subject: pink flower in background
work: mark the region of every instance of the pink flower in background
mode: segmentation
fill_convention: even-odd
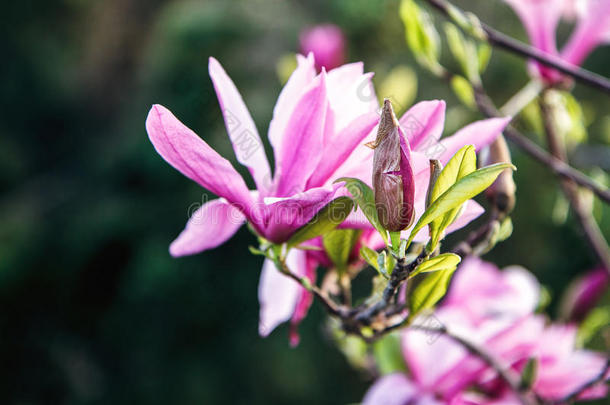
[[[610,277],[605,269],[601,267],[587,273],[574,281],[567,290],[562,300],[560,310],[563,319],[573,322],[578,322],[582,321],[604,293],[610,282]]]
[[[569,64],[580,65],[588,55],[597,46],[610,40],[610,0],[505,0],[515,11],[521,20],[533,46],[553,56],[559,57]],[[556,42],[556,29],[562,16],[578,20],[570,37],[562,50],[558,52]],[[539,76],[546,81],[552,83],[561,80],[562,76],[559,72],[538,63],[533,63]]]
[[[468,258],[459,267],[444,302],[432,317],[415,323],[444,325],[454,333],[486,349],[504,364],[520,372],[531,357],[538,361],[538,371],[533,382],[533,390],[544,399],[559,400],[572,393],[597,376],[605,367],[605,358],[597,353],[574,349],[575,327],[556,325],[545,326],[545,318],[534,313],[539,297],[539,285],[530,273],[519,267],[513,267],[500,271],[493,265],[474,258]],[[520,403],[492,369],[457,343],[447,337],[420,331],[406,329],[402,333],[402,350],[409,374],[396,373],[383,376],[368,391],[363,401],[364,405],[390,404],[435,405],[516,404]],[[601,384],[585,392],[580,398],[596,398],[605,396],[605,387]]]
[[[313,53],[316,61],[316,66],[318,70],[324,69],[330,70],[342,65],[345,61],[345,49],[346,43],[344,35],[340,28],[333,24],[317,25],[304,31],[300,35],[300,46],[302,54],[306,54]]]

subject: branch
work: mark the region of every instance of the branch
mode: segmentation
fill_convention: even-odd
[[[513,127],[509,125],[504,132],[505,137],[529,155],[549,168],[558,175],[564,178],[568,178],[578,184],[589,189],[603,201],[610,204],[610,190],[601,186],[596,182],[581,172],[573,168],[561,160],[549,154],[535,143],[526,137]],[[479,86],[474,88],[477,106],[481,112],[488,117],[499,117],[503,116],[497,109],[493,102],[486,93],[482,87]]]
[[[580,223],[585,235],[586,240],[606,270],[610,273],[610,249],[598,225],[588,209],[584,207],[579,192],[577,184],[568,178],[561,181],[562,190],[568,199],[575,214]],[[546,97],[547,93],[545,91],[540,100],[540,107],[545,130],[550,151],[557,158],[563,161],[567,161],[567,155],[564,147],[557,133],[554,121],[552,115],[552,106],[547,103]]]
[[[542,64],[555,69],[583,83],[601,90],[610,93],[610,81],[603,77],[574,65],[568,63],[554,56],[519,41],[500,32],[479,21],[479,26],[483,35],[474,35],[478,39],[485,40],[493,45],[506,50],[514,54],[536,60]],[[464,16],[462,11],[445,0],[427,0],[428,3],[440,11],[447,17],[453,21],[458,25],[461,25],[455,15],[456,12]],[[472,31],[467,33],[472,35]]]
[[[377,314],[389,307],[398,290],[398,289],[402,282],[407,280],[411,272],[420,264],[425,260],[428,255],[425,249],[423,249],[419,256],[413,261],[409,263],[406,263],[404,258],[399,259],[394,270],[393,270],[387,285],[383,293],[380,301],[356,315],[355,320],[365,325],[369,325]]]

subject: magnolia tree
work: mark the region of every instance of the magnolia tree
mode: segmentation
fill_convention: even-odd
[[[460,71],[452,71],[439,62],[440,37],[424,4],[403,0],[400,9],[408,44],[420,65],[453,88],[462,102],[477,109],[488,118],[470,124],[444,138],[445,101],[420,101],[398,118],[388,98],[379,106],[371,80],[362,63],[344,64],[344,36],[337,27],[325,25],[304,32],[300,38],[305,56],[297,55],[297,65],[279,95],[267,136],[273,148],[275,167],[272,171],[256,127],[237,88],[216,59],[209,59],[209,70],[237,160],[248,169],[257,188],[251,191],[233,166],[164,107],[153,105],[145,125],[156,151],[176,169],[219,197],[199,207],[170,248],[171,256],[193,255],[223,244],[245,223],[259,241],[250,253],[264,257],[259,286],[260,315],[259,332],[265,337],[281,323],[290,322],[290,345],[299,343],[298,326],[315,300],[327,310],[330,334],[353,366],[369,370],[378,377],[363,399],[363,404],[559,404],[606,396],[610,364],[608,354],[583,349],[587,339],[609,321],[608,308],[593,308],[610,280],[610,251],[587,202],[585,191],[593,194],[603,203],[610,203],[610,191],[569,165],[564,131],[574,118],[566,110],[566,103],[574,100],[569,91],[577,82],[610,93],[610,82],[578,67],[590,51],[610,35],[610,0],[506,0],[523,22],[532,44],[526,45],[500,33],[443,0],[423,1],[446,17],[445,38]],[[514,169],[505,137],[557,175],[561,187],[600,266],[573,283],[561,305],[562,320],[554,322],[543,314],[545,293],[531,273],[521,267],[499,268],[478,258],[512,234],[511,214],[515,201]],[[499,110],[485,90],[481,78],[493,45],[527,58],[532,81]],[[537,106],[547,147],[540,147],[511,126],[511,121],[531,105]],[[483,214],[487,220],[454,247],[443,243],[446,235],[465,226]],[[561,16],[575,20],[574,32],[561,51],[556,50],[555,29]],[[353,296],[351,285],[356,275],[373,274],[368,297]],[[487,213],[473,198],[482,192],[488,199]]]

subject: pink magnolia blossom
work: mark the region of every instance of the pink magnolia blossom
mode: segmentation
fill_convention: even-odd
[[[532,387],[538,396],[548,400],[559,400],[574,392],[597,376],[605,367],[605,358],[597,353],[574,349],[575,327],[556,325],[546,326],[544,317],[533,314],[539,298],[539,285],[530,273],[519,267],[508,268],[501,272],[493,265],[474,258],[468,258],[459,267],[446,298],[433,316],[416,322],[425,325],[442,324],[455,334],[482,347],[516,372],[520,372],[531,357],[537,360],[538,368]],[[395,373],[382,377],[370,388],[363,401],[363,405],[396,404],[426,405],[431,404],[467,405],[517,405],[519,401],[492,369],[453,340],[433,333],[406,329],[402,334],[402,347],[409,374]],[[605,396],[605,388],[600,384],[583,393],[580,398],[598,398]]]
[[[610,0],[505,0],[515,11],[521,20],[533,46],[553,56],[557,56],[569,64],[580,65],[588,55],[592,51],[599,45],[610,41]],[[577,20],[576,25],[570,37],[561,51],[558,51],[556,43],[556,29],[562,16]],[[552,83],[561,79],[560,73],[536,62],[534,65],[541,78],[546,81]]]
[[[344,35],[340,28],[332,24],[325,24],[312,27],[302,32],[300,36],[300,47],[303,54],[313,53],[316,61],[316,67],[320,70],[323,68],[330,70],[342,65],[345,61],[345,49],[346,43]]]
[[[238,161],[249,169],[257,190],[249,190],[244,180],[230,163],[181,122],[166,108],[159,105],[152,106],[146,124],[150,140],[159,154],[176,169],[220,197],[205,204],[192,215],[183,231],[170,246],[170,253],[175,257],[198,253],[216,247],[228,240],[247,221],[258,234],[275,243],[285,242],[299,228],[310,220],[321,208],[338,195],[348,193],[333,181],[341,177],[356,177],[370,184],[372,169],[372,151],[363,144],[372,140],[378,120],[378,106],[370,78],[372,74],[364,74],[362,63],[348,64],[327,72],[316,73],[313,55],[298,57],[298,66],[279,95],[267,136],[274,150],[275,168],[273,175],[256,127],[238,90],[218,62],[210,57],[209,70],[223,113],[228,134]],[[423,213],[429,175],[428,158],[439,158],[444,164],[463,144],[473,144],[479,149],[491,143],[502,131],[508,119],[492,119],[476,122],[440,142],[444,120],[445,103],[441,101],[427,101],[415,105],[400,120],[412,149],[412,160],[415,177],[415,202],[416,218]],[[260,333],[266,337],[278,324],[292,319],[294,325],[304,317],[312,298],[303,288],[276,270],[271,260],[265,260],[259,286],[260,316]],[[296,274],[314,279],[316,269],[323,261],[313,253],[293,248],[287,255],[287,264]],[[468,201],[462,214],[448,230],[450,232],[463,226],[482,213],[483,209],[475,201]],[[347,219],[343,226],[371,230],[360,211]],[[422,231],[415,240],[425,240],[426,234]]]

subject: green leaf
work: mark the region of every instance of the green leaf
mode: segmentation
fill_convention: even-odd
[[[400,335],[396,333],[392,333],[385,336],[377,341],[373,345],[373,353],[377,367],[381,375],[385,375],[397,372],[406,372],[406,365],[402,353]]]
[[[370,266],[374,267],[378,272],[379,270],[378,259],[378,253],[372,249],[371,249],[366,246],[362,246],[360,250],[360,257],[367,262]]]
[[[466,50],[464,44],[464,38],[461,32],[454,24],[448,22],[444,24],[445,35],[447,39],[447,43],[451,53],[455,59],[459,64],[463,72],[467,73],[468,68],[468,64]]]
[[[469,81],[463,77],[459,75],[453,75],[451,79],[450,84],[454,92],[458,98],[463,104],[472,109],[476,108],[476,103],[474,95],[474,91]]]
[[[506,217],[502,222],[500,225],[500,228],[496,237],[496,242],[500,242],[504,241],[509,238],[512,234],[513,230],[513,225],[512,221],[510,217]]]
[[[371,187],[370,187],[359,179],[345,177],[336,180],[335,183],[340,182],[345,182],[345,186],[351,194],[358,207],[361,209],[365,216],[371,224],[381,235],[387,246],[389,243],[387,232],[379,221],[375,204],[374,192]]]
[[[409,278],[411,278],[421,273],[427,273],[445,270],[454,270],[460,262],[461,260],[460,256],[452,253],[444,253],[429,259],[420,264],[410,275]]]
[[[536,358],[530,358],[527,362],[521,374],[520,387],[522,389],[525,391],[529,390],[534,382],[537,374],[538,363]]]
[[[360,233],[358,230],[352,229],[335,229],[323,235],[322,240],[325,251],[339,272],[341,273],[346,270],[348,263],[350,254]]]
[[[431,17],[425,10],[421,8],[412,0],[403,0],[400,5],[400,10],[399,12],[405,28],[406,41],[410,49],[419,63],[433,71],[437,71],[442,68],[438,62],[440,54],[440,39],[438,33],[435,28]]]
[[[409,320],[412,320],[422,311],[433,308],[436,304],[446,293],[450,281],[455,269],[447,269],[430,273],[415,289],[409,296],[409,307],[410,309]]]
[[[401,239],[400,240],[401,232],[399,231],[397,232],[389,232],[392,246],[392,251],[396,253],[398,253],[399,249],[400,249]]]
[[[491,185],[502,171],[506,169],[517,170],[512,164],[504,163],[498,163],[480,169],[467,175],[454,184],[434,201],[422,215],[417,223],[411,232],[407,245],[411,243],[416,234],[424,227],[433,221],[477,195]]]
[[[466,145],[456,152],[442,171],[439,176],[430,195],[430,203],[432,204],[445,192],[458,181],[476,170],[476,155],[474,145]],[[460,205],[430,223],[431,246],[430,251],[434,250],[444,231],[456,218],[460,210]]]
[[[479,73],[483,73],[486,69],[488,65],[492,52],[492,48],[489,44],[484,42],[480,42],[477,51],[478,63]]]
[[[311,239],[329,232],[334,229],[345,220],[354,207],[354,204],[351,198],[343,196],[333,200],[319,211],[310,221],[298,230],[295,233],[287,242],[288,248],[293,247]]]
[[[610,326],[610,306],[596,307],[590,312],[581,324],[578,330],[577,337],[577,346],[582,347],[586,344],[601,330]]]

